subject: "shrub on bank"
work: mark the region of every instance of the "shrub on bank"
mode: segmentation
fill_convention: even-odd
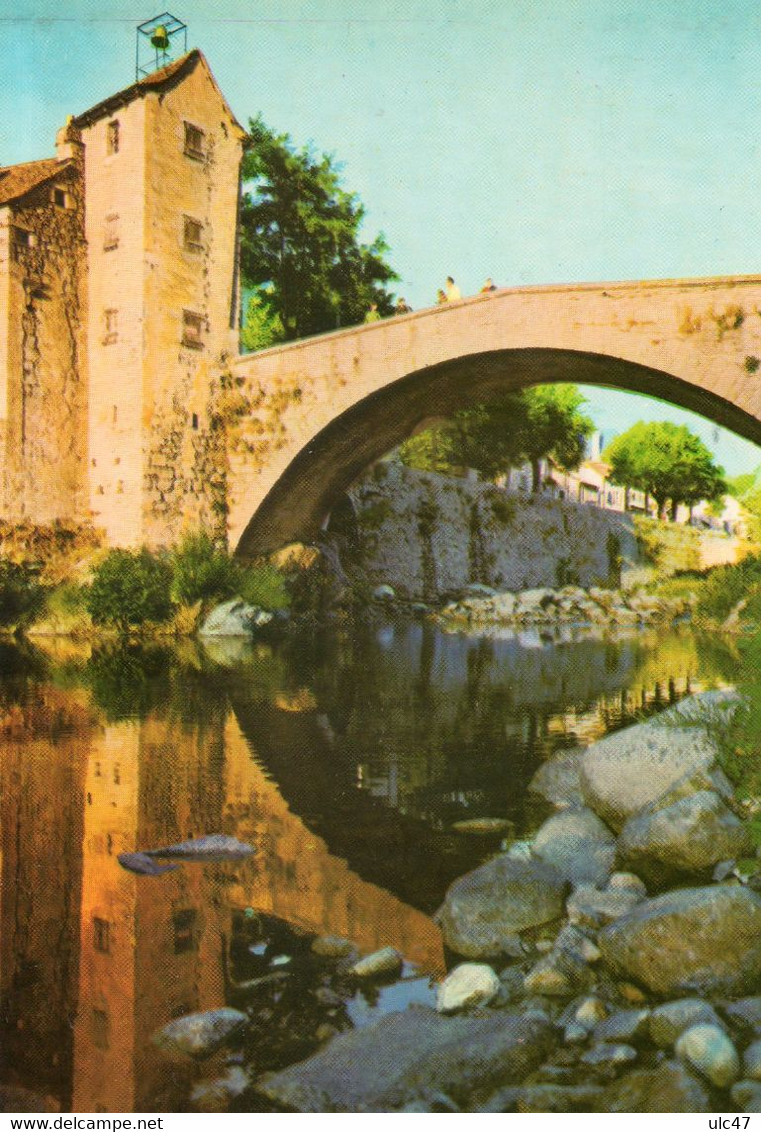
[[[231,597],[236,593],[240,568],[227,552],[217,547],[205,531],[186,535],[170,557],[173,577],[171,591],[174,600],[185,605],[193,605],[197,602]]]
[[[697,609],[698,616],[723,622],[742,599],[748,601],[742,617],[757,621],[761,624],[761,553],[747,556],[735,564],[716,567],[707,576],[702,583],[699,591]]]
[[[143,548],[138,551],[111,549],[94,571],[92,583],[87,594],[87,608],[95,625],[112,625],[125,633],[130,626],[140,626],[149,621],[159,623],[167,621],[173,610],[171,598],[172,570],[168,560]]]
[[[36,572],[25,566],[0,558],[0,626],[6,628],[16,626],[31,618],[42,606],[44,594],[43,588],[40,584]]]

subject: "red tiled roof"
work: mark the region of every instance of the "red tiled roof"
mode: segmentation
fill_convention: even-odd
[[[107,98],[73,119],[75,125],[81,127],[90,125],[136,99],[143,96],[145,92],[164,89],[173,86],[200,61],[210,70],[200,50],[194,49],[183,56]],[[234,116],[225,103],[234,125],[239,126]]]
[[[70,162],[50,158],[37,161],[0,168],[0,205],[4,205],[25,195],[33,189],[55,176],[69,166]]]

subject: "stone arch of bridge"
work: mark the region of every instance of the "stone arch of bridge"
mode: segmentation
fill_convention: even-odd
[[[494,398],[502,392],[548,383],[580,383],[648,395],[695,412],[755,443],[761,444],[761,420],[728,399],[677,375],[611,355],[556,348],[517,348],[470,354],[412,372],[375,391],[334,417],[301,448],[255,510],[237,543],[236,553],[247,559],[294,541],[313,541],[330,511],[350,486],[368,467],[433,418],[441,419],[464,407]]]

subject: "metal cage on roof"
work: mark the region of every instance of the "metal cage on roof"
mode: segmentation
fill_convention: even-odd
[[[187,25],[170,13],[166,12],[138,25],[136,31],[136,64],[135,77],[137,82],[187,52]]]

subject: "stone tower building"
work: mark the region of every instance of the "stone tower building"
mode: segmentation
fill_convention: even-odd
[[[3,516],[15,521],[92,520],[112,545],[161,545],[174,541],[184,528],[217,525],[223,502],[224,453],[219,451],[216,405],[229,354],[238,352],[237,224],[240,164],[244,132],[230,111],[201,52],[195,50],[72,119],[58,134],[56,158],[0,169],[0,433],[2,437]]]

